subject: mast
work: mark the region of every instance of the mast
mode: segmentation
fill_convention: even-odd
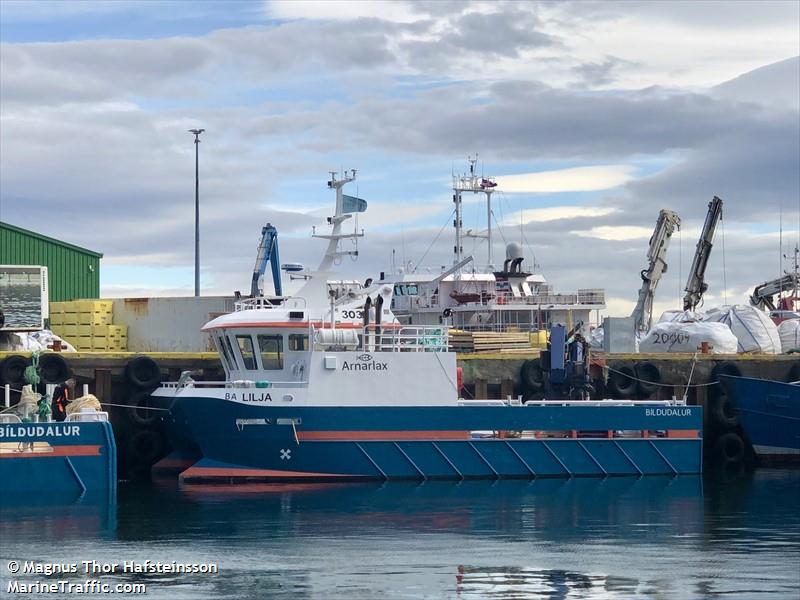
[[[346,255],[358,256],[357,245],[353,250],[345,251],[341,250],[338,243],[343,239],[353,239],[356,243],[358,238],[364,236],[364,232],[355,230],[351,233],[342,233],[342,223],[352,217],[352,213],[344,213],[342,187],[356,179],[356,170],[352,169],[349,176],[345,170],[341,179],[337,179],[337,171],[330,171],[331,178],[327,183],[328,188],[335,190],[336,196],[335,212],[333,216],[327,218],[328,223],[334,227],[330,234],[320,234],[312,233],[312,237],[320,238],[329,240],[329,244],[324,257],[317,270],[321,272],[329,270],[336,260]]]
[[[455,204],[455,218],[454,223],[456,239],[454,249],[454,256],[453,265],[463,260],[463,252],[462,241],[463,237],[483,238],[487,239],[487,264],[493,269],[492,226],[491,197],[497,184],[492,177],[487,178],[477,175],[476,166],[478,159],[477,153],[474,158],[468,156],[469,172],[462,175],[453,175],[453,200]],[[486,233],[475,233],[470,230],[463,234],[462,209],[462,192],[482,193],[486,195],[487,223]]]

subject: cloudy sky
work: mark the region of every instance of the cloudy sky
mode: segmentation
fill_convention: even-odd
[[[278,227],[282,261],[317,265],[324,245],[308,239],[312,226],[321,225],[333,199],[325,186],[328,170],[358,168],[360,177],[350,190],[371,203],[358,225],[366,229],[358,262],[342,264],[348,276],[361,277],[387,270],[391,260],[436,268],[452,261],[451,172],[465,169],[467,155],[479,153],[479,169],[501,182],[494,202],[495,256],[502,256],[505,241],[522,241],[527,255],[560,291],[604,286],[611,314],[626,314],[636,299],[650,234],[661,207],[678,211],[684,223],[669,252],[670,269],[659,290],[658,310],[677,306],[708,203],[715,194],[726,202],[708,272],[707,305],[744,301],[753,285],[779,275],[781,250],[791,252],[800,231],[800,2],[376,2],[133,2],[0,2],[0,220],[104,252],[101,287],[103,295],[185,295],[193,292],[194,146],[188,128],[205,127],[200,148],[202,289],[207,295],[248,289],[261,226],[269,221]],[[465,227],[485,229],[485,212],[476,199],[466,198]],[[487,247],[469,240],[464,249],[483,259]]]

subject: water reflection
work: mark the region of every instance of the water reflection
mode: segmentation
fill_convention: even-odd
[[[689,477],[664,477],[486,482],[482,481],[373,484],[300,484],[179,487],[173,479],[145,485],[121,484],[117,511],[86,502],[0,507],[2,557],[35,556],[55,561],[65,557],[170,560],[219,563],[220,575],[120,576],[118,580],[148,582],[148,598],[340,598],[355,599],[478,598],[712,598],[720,595],[798,598],[800,553],[800,473],[760,471],[755,477],[726,482]]]

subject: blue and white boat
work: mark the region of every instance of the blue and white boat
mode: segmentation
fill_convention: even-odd
[[[361,235],[342,233],[341,224],[352,216],[343,209],[342,187],[356,176],[328,181],[336,193],[336,212],[329,220],[332,226],[327,252],[318,272],[304,274],[306,282],[296,296],[248,299],[237,304],[235,312],[214,319],[204,326],[217,346],[226,374],[226,381],[165,383],[154,394],[167,400],[174,421],[173,428],[200,447],[202,458],[179,475],[183,482],[249,480],[352,480],[512,478],[697,474],[702,470],[702,408],[673,402],[567,401],[460,400],[455,353],[448,351],[448,327],[401,325],[390,309],[393,287],[391,283],[338,287],[328,270],[342,255],[340,240]]]
[[[117,471],[116,447],[112,427],[105,412],[84,410],[70,415],[65,422],[22,422],[17,415],[8,413],[0,414],[0,482],[3,500],[11,501],[15,498],[27,498],[31,493],[63,498],[69,496],[80,497],[87,495],[113,503],[116,497]]]
[[[764,462],[800,461],[800,382],[787,383],[778,381],[726,375],[720,375],[720,380],[735,405],[739,423],[746,437],[750,442],[757,457]]]

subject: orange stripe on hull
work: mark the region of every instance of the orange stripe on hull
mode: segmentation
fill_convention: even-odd
[[[298,441],[389,441],[422,440],[438,441],[443,440],[465,440],[470,439],[470,433],[466,431],[304,431],[297,431]]]
[[[311,477],[315,478],[326,477],[353,477],[348,475],[324,473],[259,469],[232,468],[222,467],[191,467],[180,474],[180,479],[195,478],[228,478],[243,477],[266,478],[294,478]]]
[[[38,450],[31,452],[21,451],[23,452],[8,452],[0,453],[0,459],[11,458],[37,458],[59,456],[99,456],[101,453],[101,445],[62,445],[60,446],[53,446],[51,450]]]
[[[699,430],[667,430],[667,438],[684,439],[691,439],[700,437],[700,434]]]

